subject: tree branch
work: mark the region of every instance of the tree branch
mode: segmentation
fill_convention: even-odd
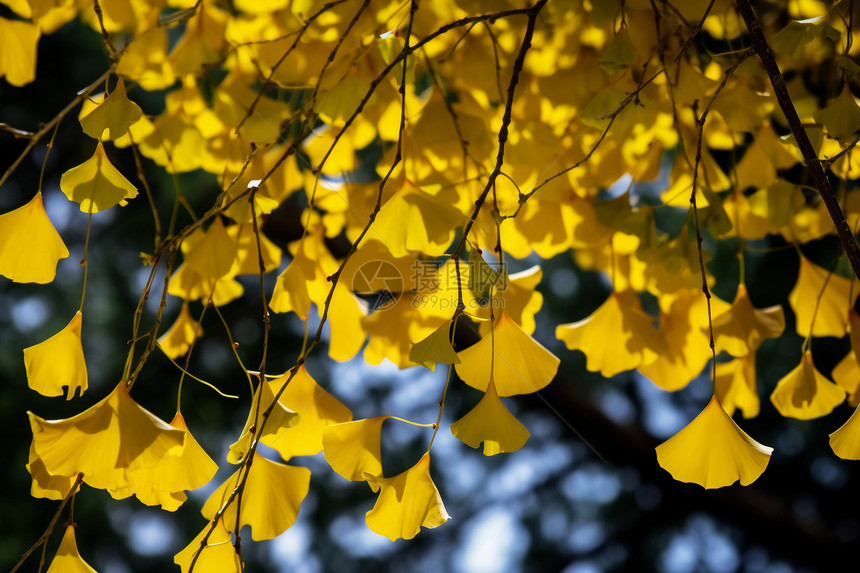
[[[765,38],[759,22],[748,0],[737,0],[737,6],[751,36],[753,47],[770,79],[778,102],[786,118],[817,189],[833,221],[855,276],[860,277],[860,252],[856,240],[840,207],[829,181],[798,116],[789,94],[783,77],[778,67],[773,53]]]

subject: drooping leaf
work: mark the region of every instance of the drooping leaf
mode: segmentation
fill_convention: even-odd
[[[79,203],[81,211],[87,213],[96,213],[110,208],[118,204],[122,206],[126,205],[128,200],[137,196],[137,189],[111,164],[100,141],[92,157],[82,164],[70,169],[63,174],[60,181],[60,188],[70,200]]]
[[[274,462],[256,453],[244,486],[238,524],[239,528],[247,525],[251,527],[251,538],[256,541],[273,539],[292,526],[297,518],[301,503],[308,493],[311,473],[307,468],[291,466]],[[204,517],[211,520],[227,502],[238,483],[244,468],[240,468],[213,492],[204,505],[201,511]],[[235,499],[222,514],[222,521],[232,528],[237,522],[237,504]]]
[[[454,436],[473,448],[478,448],[483,441],[483,455],[490,456],[505,452],[513,452],[519,450],[526,442],[531,434],[523,425],[503,404],[495,388],[495,384],[491,380],[484,395],[477,405],[461,419],[451,425],[451,430]]]
[[[141,108],[136,104],[128,99],[124,81],[120,77],[114,90],[102,101],[86,115],[82,114],[80,118],[81,127],[86,134],[100,141],[116,139],[128,133],[129,128],[141,118],[143,114]]]
[[[399,538],[412,539],[419,531],[421,527],[435,528],[450,519],[437,489],[430,476],[430,455],[428,451],[413,467],[392,478],[386,478],[369,476],[369,482],[375,491],[379,490],[379,496],[375,505],[366,515],[366,523],[371,530],[394,541]]]
[[[79,310],[66,327],[46,340],[38,344],[24,349],[24,359],[29,387],[45,396],[66,396],[67,400],[71,400],[80,388],[81,397],[88,387],[88,375],[81,340],[82,314]]]
[[[68,257],[69,252],[59,235],[51,223],[45,211],[41,191],[37,193],[27,204],[0,216],[0,274],[15,282],[44,284],[52,282],[55,277],[58,260]]]
[[[773,449],[758,443],[741,430],[726,413],[714,394],[704,410],[688,425],[656,448],[658,463],[678,481],[696,483],[707,489],[729,486],[739,480],[742,485],[749,485],[763,473],[769,461]]]

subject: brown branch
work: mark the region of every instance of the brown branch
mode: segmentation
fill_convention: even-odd
[[[770,79],[777,100],[786,118],[812,178],[834,224],[855,276],[860,277],[860,249],[852,231],[839,205],[838,201],[816,153],[798,116],[786,86],[785,81],[778,67],[773,53],[765,38],[760,24],[748,0],[737,0],[737,7],[744,20],[751,37],[753,47]]]

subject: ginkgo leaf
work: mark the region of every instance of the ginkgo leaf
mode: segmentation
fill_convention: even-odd
[[[736,408],[740,408],[745,418],[751,418],[758,415],[760,407],[760,400],[756,380],[756,369],[755,354],[751,353],[728,362],[717,363],[714,387],[715,393],[729,416],[733,415]]]
[[[430,455],[427,451],[414,466],[392,478],[368,476],[369,482],[375,491],[379,489],[379,496],[373,508],[366,515],[366,523],[371,530],[394,541],[399,538],[412,539],[419,531],[421,527],[435,528],[450,519],[437,489],[430,476]]]
[[[483,451],[484,455],[489,456],[504,452],[511,452],[519,450],[528,440],[530,433],[504,405],[495,389],[495,384],[491,380],[484,395],[477,405],[461,419],[451,425],[451,430],[454,436],[473,448],[478,448],[483,441],[484,446]]]
[[[244,223],[230,226],[226,228],[227,234],[236,241],[237,253],[234,265],[229,274],[234,275],[242,275],[247,274],[258,275],[260,271],[260,257],[258,253],[258,241],[253,229],[253,224]],[[278,269],[282,256],[282,250],[269,239],[264,233],[259,232],[259,247],[266,273]]]
[[[218,279],[228,274],[233,266],[238,251],[236,242],[227,232],[220,217],[216,217],[203,236],[194,242],[185,254],[185,263],[202,277]]]
[[[785,324],[785,319],[782,307],[778,305],[763,309],[754,308],[749,298],[745,285],[739,284],[734,302],[730,309],[713,319],[713,330],[717,352],[724,351],[736,357],[755,352],[764,339],[778,337],[783,331]]]
[[[286,407],[282,401],[275,402],[275,392],[281,385],[274,386],[264,381],[256,389],[253,403],[248,415],[243,431],[238,440],[229,446],[227,461],[233,464],[241,463],[250,450],[251,443],[255,437],[261,440],[268,437],[275,440],[285,430],[294,426],[299,422],[299,414]],[[269,407],[273,408],[268,416],[262,415]]]
[[[190,573],[193,562],[195,571],[199,573],[241,573],[243,569],[241,559],[233,545],[231,536],[224,526],[224,520],[220,519],[212,529],[211,523],[207,525],[185,548],[175,555],[174,563],[180,566],[182,573]],[[201,546],[211,528],[211,533],[206,541],[205,546]]]
[[[363,481],[366,475],[382,475],[381,452],[381,431],[383,422],[389,418],[388,416],[378,416],[373,418],[359,420],[326,426],[323,431],[324,457],[334,471],[346,479],[353,481]]]
[[[287,386],[279,400],[286,408],[299,414],[297,423],[280,428],[278,432],[262,435],[261,443],[273,448],[286,460],[294,456],[313,455],[323,450],[323,432],[328,425],[352,421],[352,413],[347,407],[319,385],[302,365]],[[289,372],[279,377],[265,382],[274,394],[289,377]]]
[[[82,164],[68,170],[61,176],[60,187],[69,199],[80,204],[81,211],[87,213],[96,213],[110,208],[118,204],[122,206],[126,205],[128,200],[137,196],[137,190],[111,163],[108,158],[101,142],[99,142],[92,157]]]
[[[130,127],[140,119],[143,114],[141,108],[135,103],[128,99],[124,81],[120,77],[113,91],[93,109],[86,114],[80,116],[80,123],[84,133],[95,139],[102,141],[116,139],[125,135]]]
[[[305,252],[301,245],[299,249],[291,262],[278,277],[269,306],[273,312],[282,313],[293,311],[303,320],[307,320],[310,309],[311,301],[308,283],[316,277],[316,264]]]
[[[702,371],[711,356],[708,335],[697,325],[707,321],[707,301],[700,291],[694,291],[685,289],[674,296],[665,295],[661,300],[661,311],[658,333],[666,341],[665,348],[655,359],[637,367],[638,371],[664,390],[675,391],[683,388]]]
[[[26,204],[12,211],[0,215],[0,227],[3,231],[0,235],[0,274],[15,282],[44,284],[52,282],[55,277],[58,260],[68,257],[69,252],[47,215],[44,206],[41,192],[37,192],[35,196]]]
[[[81,340],[82,313],[78,311],[66,327],[46,340],[38,344],[24,349],[24,359],[29,387],[45,396],[66,396],[68,401],[80,390],[81,397],[88,387],[88,378]]]
[[[834,453],[839,457],[843,459],[854,460],[860,460],[860,417],[857,413],[860,407],[857,407],[847,421],[837,430],[829,435],[829,443]]]
[[[598,61],[601,68],[608,74],[613,76],[635,63],[639,60],[639,54],[629,35],[627,25],[623,24],[616,35],[608,45],[602,56]]]
[[[559,325],[556,329],[556,337],[563,341],[569,349],[582,351],[586,356],[586,366],[589,371],[599,371],[604,377],[610,377],[621,372],[635,368],[656,358],[659,353],[663,351],[665,343],[660,337],[653,325],[653,319],[640,310],[638,302],[634,298],[636,293],[622,293],[613,292],[593,314],[579,322]],[[614,344],[607,344],[606,340],[612,340]]]
[[[368,235],[368,239],[384,243],[394,257],[405,257],[412,252],[422,252],[430,256],[441,256],[452,242],[456,228],[465,218],[461,213],[434,196],[415,189],[405,189],[398,192],[382,206],[373,226],[375,232]]]
[[[96,573],[96,570],[83,560],[78,550],[75,535],[75,526],[70,524],[66,527],[64,535],[56,554],[49,567],[46,573]]]
[[[811,352],[806,351],[801,358],[800,364],[782,378],[778,383],[770,397],[771,401],[782,416],[806,420],[823,416],[830,413],[833,409],[844,401],[846,393],[844,389],[830,381],[816,369],[813,363]]]
[[[409,356],[410,361],[424,366],[435,372],[435,363],[454,364],[462,362],[453,348],[450,338],[450,332],[453,321],[452,319],[445,322],[424,339],[414,344],[410,349]]]
[[[846,332],[848,320],[848,309],[853,305],[851,280],[836,274],[829,272],[801,256],[797,281],[788,298],[792,309],[796,316],[796,331],[803,337],[810,336],[823,337],[827,336],[842,337]],[[855,299],[859,290],[854,286],[853,296]],[[811,304],[810,301],[818,301]]]
[[[125,382],[120,382],[108,396],[81,413],[68,419],[48,421],[28,411],[35,452],[49,474],[55,476],[76,476],[79,472],[84,474],[83,481],[92,487],[103,489],[117,489],[131,486],[130,475],[135,470],[154,467],[172,450],[182,450],[186,433],[170,426],[137,404],[130,396]]]
[[[495,304],[495,308],[504,308],[505,313],[528,334],[533,334],[535,329],[534,315],[540,310],[543,302],[543,295],[536,288],[543,275],[542,269],[536,265],[523,271],[509,275],[501,268],[494,300],[502,299],[501,302],[494,303],[490,301],[488,305],[480,307],[479,312],[472,315],[480,318],[489,319],[489,304]]]
[[[461,361],[454,366],[458,375],[470,386],[482,391],[487,389],[491,378],[493,379],[499,396],[508,396],[533,393],[543,388],[551,382],[557,371],[560,360],[542,345],[530,336],[503,311],[493,325],[493,332],[488,332],[477,342],[465,350],[458,352]]]
[[[742,485],[749,485],[763,473],[770,459],[773,449],[762,445],[751,438],[727,415],[715,394],[707,406],[695,419],[673,436],[656,448],[658,463],[678,481],[696,483],[707,489],[725,487],[739,480]]]
[[[77,476],[54,476],[49,473],[41,460],[37,455],[32,441],[29,450],[29,459],[26,467],[32,478],[31,487],[31,496],[37,498],[43,498],[55,500],[61,500],[67,497],[76,481]]]
[[[823,124],[829,136],[841,140],[847,139],[860,129],[860,108],[848,89],[847,84],[840,94],[824,108],[814,112],[813,117],[817,123]]]
[[[244,290],[243,285],[231,277],[225,276],[220,278],[204,277],[187,265],[183,263],[171,276],[168,286],[168,294],[188,300],[200,300],[206,304],[210,302],[217,306],[222,306],[242,296]]]
[[[853,351],[849,351],[846,355],[833,369],[831,373],[834,382],[844,389],[848,394],[848,404],[855,408],[860,402],[860,364],[858,364],[856,355]]]
[[[203,334],[203,330],[199,323],[192,318],[190,314],[187,302],[184,302],[180,310],[178,317],[168,330],[161,336],[157,340],[159,346],[168,357],[175,359],[185,354],[189,349],[195,340]]]
[[[0,77],[5,77],[10,84],[20,87],[32,82],[36,75],[36,66],[37,46],[40,36],[39,27],[29,22],[15,21],[0,18]]]
[[[116,499],[122,499],[134,495],[143,503],[150,506],[159,505],[166,511],[175,511],[187,498],[184,492],[196,489],[208,483],[216,473],[218,466],[206,453],[189,431],[181,413],[177,412],[169,425],[185,433],[185,442],[183,448],[170,450],[154,467],[134,470],[129,475],[130,487],[108,491]]]
[[[246,525],[251,526],[251,539],[258,541],[275,538],[294,524],[302,502],[308,493],[311,473],[307,468],[291,466],[275,462],[255,453],[244,487],[239,515],[238,526],[239,530]],[[240,468],[212,493],[201,510],[204,517],[211,520],[222,508],[239,482],[244,467]],[[237,524],[237,503],[235,498],[220,517],[225,524]]]

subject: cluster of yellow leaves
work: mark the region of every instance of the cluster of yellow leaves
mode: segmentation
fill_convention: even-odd
[[[244,296],[240,275],[260,275],[275,283],[267,306],[278,317],[291,312],[309,324],[312,311],[329,324],[328,356],[342,362],[362,353],[370,365],[389,360],[401,368],[446,366],[482,396],[450,429],[461,441],[490,455],[521,449],[530,435],[501,399],[540,391],[554,379],[561,361],[533,337],[542,300],[540,267],[508,275],[504,264],[535,255],[546,259],[572,250],[578,266],[608,274],[614,289],[593,313],[554,332],[567,348],[584,353],[588,370],[610,377],[635,370],[669,392],[683,389],[715,356],[713,397],[699,417],[657,449],[658,462],[676,478],[710,488],[754,481],[767,466],[771,450],[746,435],[730,417],[739,409],[747,419],[760,411],[755,354],[764,341],[782,335],[786,322],[782,306],[757,307],[742,279],[732,301],[704,298],[701,286],[715,283],[695,233],[746,243],[774,235],[795,246],[833,232],[826,211],[785,175],[803,159],[791,137],[778,136],[776,103],[763,72],[749,60],[726,76],[735,54],[699,56],[684,40],[709,3],[686,1],[655,27],[652,2],[550,2],[542,7],[522,69],[514,68],[529,8],[521,1],[500,2],[497,9],[520,10],[515,17],[483,15],[488,3],[447,0],[421,4],[417,12],[398,2],[235,1],[230,12],[211,0],[101,0],[99,15],[75,1],[2,0],[17,16],[0,20],[0,75],[15,87],[34,81],[38,38],[78,16],[102,34],[115,61],[104,94],[88,94],[78,115],[81,131],[97,142],[90,158],[61,175],[60,190],[90,216],[135,200],[139,190],[110,160],[128,147],[172,174],[201,170],[218,180],[210,211],[155,247],[181,253],[182,263],[171,270],[167,293],[182,300],[176,320],[157,340],[171,360],[187,354],[204,332],[191,308],[226,305]],[[231,537],[247,524],[255,540],[274,538],[293,524],[309,487],[310,471],[261,456],[257,443],[273,448],[284,459],[322,452],[334,470],[348,480],[365,481],[379,497],[365,519],[372,530],[391,539],[407,538],[450,519],[430,475],[431,445],[410,470],[384,477],[379,440],[387,415],[358,420],[299,364],[281,377],[258,379],[245,427],[225,460],[238,467],[202,507],[211,523],[175,558],[184,570],[241,570]],[[77,481],[173,511],[218,469],[190,434],[179,411],[169,425],[135,403],[124,379],[107,397],[74,417],[50,422],[30,413],[33,438],[29,463],[34,497],[65,498]],[[833,372],[835,384],[818,372],[808,351],[775,388],[770,399],[781,415],[805,419],[826,415],[845,399],[859,403],[860,318],[852,309],[856,284],[800,255],[798,276],[788,300],[801,337],[850,337],[853,349]],[[68,250],[46,215],[41,189],[26,205],[0,215],[0,274],[16,282],[50,283]],[[847,87],[821,109],[799,81],[789,87],[822,158],[832,158],[832,172],[843,179],[860,177],[855,147],[860,108]],[[80,309],[62,331],[24,351],[28,385],[43,395],[72,397],[87,390]],[[793,22],[772,39],[788,67],[829,57],[845,31],[833,19]],[[301,192],[301,232],[283,250],[260,231],[270,213]],[[730,2],[718,2],[702,24],[712,38],[732,40],[744,32]],[[602,193],[627,175],[632,183],[653,181],[668,171],[665,188],[652,202],[630,189],[608,200]],[[860,459],[857,413],[830,439],[841,457]],[[136,93],[167,89],[163,112],[148,116],[133,100]],[[70,528],[55,561],[80,560]],[[477,331],[477,343],[456,349],[456,329]],[[659,218],[678,215],[687,222],[670,234]],[[695,195],[700,229],[691,225],[690,196]],[[856,222],[856,195],[847,194],[849,221]],[[382,153],[375,166],[361,158],[369,147]],[[178,41],[169,41],[170,21],[182,23]],[[343,253],[330,246],[344,237],[354,247]],[[647,295],[658,301],[654,315],[642,307]],[[715,159],[728,151],[738,157],[734,165]],[[716,353],[707,347],[712,327]]]

